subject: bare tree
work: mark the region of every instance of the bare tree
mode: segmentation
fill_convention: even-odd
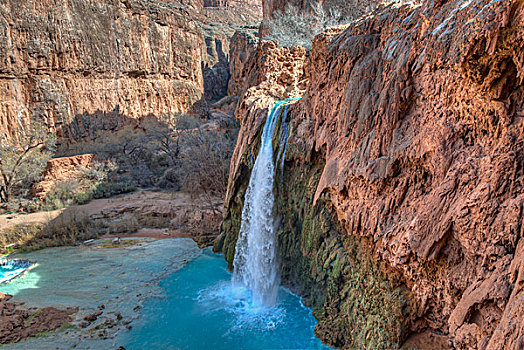
[[[183,156],[180,162],[180,170],[182,177],[182,186],[183,190],[191,194],[193,197],[200,196],[204,198],[212,209],[215,210],[215,198],[224,198],[226,193],[229,165],[235,141],[233,137],[216,132],[200,130],[186,134],[183,142],[185,146]]]
[[[55,151],[56,139],[54,135],[50,133],[48,129],[45,125],[38,123],[32,123],[29,125],[16,131],[12,138],[9,142],[3,140],[0,144],[0,201],[5,203],[10,200],[14,189],[23,187],[29,188],[32,184],[41,174],[45,168],[47,161]]]
[[[145,124],[146,134],[154,140],[155,150],[157,152],[165,155],[168,160],[169,166],[172,166],[177,158],[179,153],[179,141],[172,127],[164,123],[160,123],[156,121],[152,121]]]

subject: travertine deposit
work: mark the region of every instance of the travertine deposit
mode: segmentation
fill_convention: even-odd
[[[277,186],[281,224],[279,231],[284,282],[302,294],[320,321],[316,333],[332,345],[349,348],[387,348],[401,346],[404,341],[427,335],[457,349],[519,349],[524,342],[524,293],[523,193],[524,171],[524,5],[523,1],[453,0],[388,6],[348,25],[331,29],[316,38],[305,70],[308,86],[302,100],[291,108],[291,127],[284,174]],[[243,125],[232,164],[223,235],[216,245],[224,249],[231,263],[243,198],[265,114],[264,110],[276,96],[259,84],[258,94],[269,100],[263,107],[248,102],[257,93],[248,89],[238,111]]]
[[[30,310],[24,309],[10,300],[13,296],[0,293],[0,344],[16,342],[39,334],[58,329],[62,327],[66,328],[70,326],[70,323],[73,319],[72,315],[79,309],[69,308],[63,310],[59,310],[55,308],[51,307],[44,308],[39,310],[35,309]]]

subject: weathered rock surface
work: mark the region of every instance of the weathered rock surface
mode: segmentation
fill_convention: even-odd
[[[75,133],[71,124],[74,118],[97,113],[110,113],[116,109],[119,114],[131,117],[137,117],[149,114],[165,114],[186,111],[201,98],[203,87],[201,64],[203,56],[202,34],[196,22],[188,20],[189,9],[176,2],[157,2],[137,0],[112,2],[101,0],[90,2],[79,0],[58,1],[54,0],[36,1],[25,1],[12,0],[0,2],[0,58],[0,89],[2,96],[1,123],[3,130],[9,130],[28,117],[33,116],[44,118],[51,128],[59,129],[64,133]]]
[[[265,20],[268,19],[274,18],[275,12],[285,10],[286,6],[293,6],[305,12],[310,12],[313,6],[320,4],[326,11],[328,14],[330,9],[335,8],[343,11],[342,15],[350,15],[351,18],[357,18],[374,8],[380,1],[372,0],[357,1],[351,0],[350,1],[344,0],[263,0],[263,15]]]
[[[97,227],[100,235],[121,236],[132,236],[161,238],[178,237],[191,237],[201,246],[209,245],[218,235],[222,216],[222,198],[213,198],[206,200],[199,198],[194,198],[182,192],[170,193],[140,191],[115,198],[95,200],[83,206],[78,206],[72,210],[84,213]],[[67,211],[62,215],[68,215]]]
[[[421,6],[393,5],[346,26],[332,29],[317,37],[306,70],[308,85],[304,98],[291,108],[291,129],[283,181],[276,186],[279,194],[287,197],[278,204],[282,219],[279,236],[283,258],[283,280],[303,294],[320,321],[316,331],[324,340],[343,347],[377,347],[400,346],[408,337],[427,332],[445,335],[456,349],[519,349],[524,344],[522,234],[523,226],[524,138],[524,4],[520,1],[457,1],[428,2]],[[225,233],[217,245],[225,250],[228,261],[232,261],[243,196],[265,115],[262,109],[271,105],[270,94],[259,88],[258,94],[268,102],[257,109],[246,102],[258,92],[246,91],[244,106],[239,111],[242,127],[232,163],[224,226]],[[367,336],[358,332],[376,324],[383,332],[371,327]],[[373,345],[373,337],[384,340]]]
[[[168,1],[125,0],[120,1],[98,0],[94,1],[78,0],[59,1],[55,0],[3,0],[0,4],[0,133],[9,137],[10,131],[32,118],[42,118],[51,129],[66,137],[90,135],[91,128],[100,127],[108,129],[125,124],[125,119],[133,119],[152,114],[158,116],[191,111],[203,97],[213,98],[227,89],[227,65],[228,39],[244,24],[258,21],[260,8],[245,6],[209,9],[200,0]]]
[[[230,76],[229,58],[230,46],[230,41],[234,34],[238,31],[249,33],[255,33],[258,29],[262,14],[260,1],[227,1],[223,3],[217,3],[212,6],[207,6],[200,12],[199,21],[203,30],[206,47],[207,58],[203,65],[204,91],[204,97],[208,100],[217,100],[227,95],[228,84]]]
[[[275,14],[285,12],[288,7],[294,7],[300,12],[307,13],[311,15],[322,16],[322,14],[316,12],[321,9],[324,11],[324,16],[331,17],[338,17],[337,20],[342,19],[345,21],[356,19],[372,11],[379,5],[384,3],[391,2],[390,0],[263,0],[263,15],[264,23],[262,27],[262,34],[269,34],[268,22],[275,18]]]
[[[74,156],[49,159],[46,168],[44,172],[42,181],[35,184],[32,190],[33,193],[36,198],[43,199],[53,188],[57,182],[77,178],[80,174],[82,170],[86,170],[92,168],[97,158],[95,154],[85,154]]]
[[[0,292],[0,344],[16,342],[29,337],[35,336],[39,333],[57,329],[74,320],[72,316],[78,309],[68,308],[62,311],[52,307],[45,308],[38,310],[26,310],[21,308],[14,303],[8,301],[13,297]]]

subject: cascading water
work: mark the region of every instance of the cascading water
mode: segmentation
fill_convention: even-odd
[[[51,304],[78,306],[86,313],[103,303],[108,311],[117,308],[125,320],[132,320],[132,327],[122,328],[128,323],[116,325],[108,333],[108,337],[92,337],[92,331],[98,326],[92,325],[85,329],[74,327],[66,332],[49,333],[41,338],[32,338],[7,348],[16,349],[51,348],[70,348],[74,347],[100,349],[111,348],[121,345],[128,349],[160,348],[203,349],[328,349],[314,334],[316,322],[311,310],[302,303],[300,297],[281,287],[275,234],[274,189],[275,168],[282,167],[281,157],[285,157],[285,145],[289,131],[286,114],[288,100],[277,103],[267,117],[259,150],[246,195],[241,228],[235,259],[235,271],[232,284],[223,256],[206,249],[201,251],[191,239],[178,238],[156,241],[145,241],[139,245],[108,250],[85,247],[55,248],[19,255],[20,258],[40,262],[22,278],[0,285],[0,291],[40,303],[42,307]],[[58,289],[52,287],[61,279],[72,282]],[[120,276],[121,284],[107,283],[116,275]],[[139,301],[142,307],[138,313],[135,307]],[[77,278],[79,273],[90,278]]]
[[[281,161],[280,165],[281,175],[283,177],[284,166],[288,140],[289,134],[289,122],[288,118],[289,104],[286,104],[283,111],[282,115],[281,128],[279,142],[279,147],[278,156]]]
[[[280,111],[290,100],[278,101],[268,114],[263,131],[260,148],[250,179],[245,198],[240,231],[236,246],[234,264],[233,284],[237,286],[246,286],[251,292],[254,306],[272,306],[276,303],[276,299],[280,282],[279,267],[276,247],[275,227],[273,210],[274,206],[274,175],[275,175],[272,140]]]

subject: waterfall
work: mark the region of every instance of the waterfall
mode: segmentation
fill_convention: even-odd
[[[247,287],[252,293],[253,302],[254,306],[271,306],[275,304],[280,281],[279,266],[277,253],[274,214],[274,180],[275,170],[272,140],[278,118],[282,109],[290,100],[277,102],[268,114],[262,133],[260,149],[253,168],[246,193],[242,215],[242,221],[235,252],[233,281],[234,285]]]

